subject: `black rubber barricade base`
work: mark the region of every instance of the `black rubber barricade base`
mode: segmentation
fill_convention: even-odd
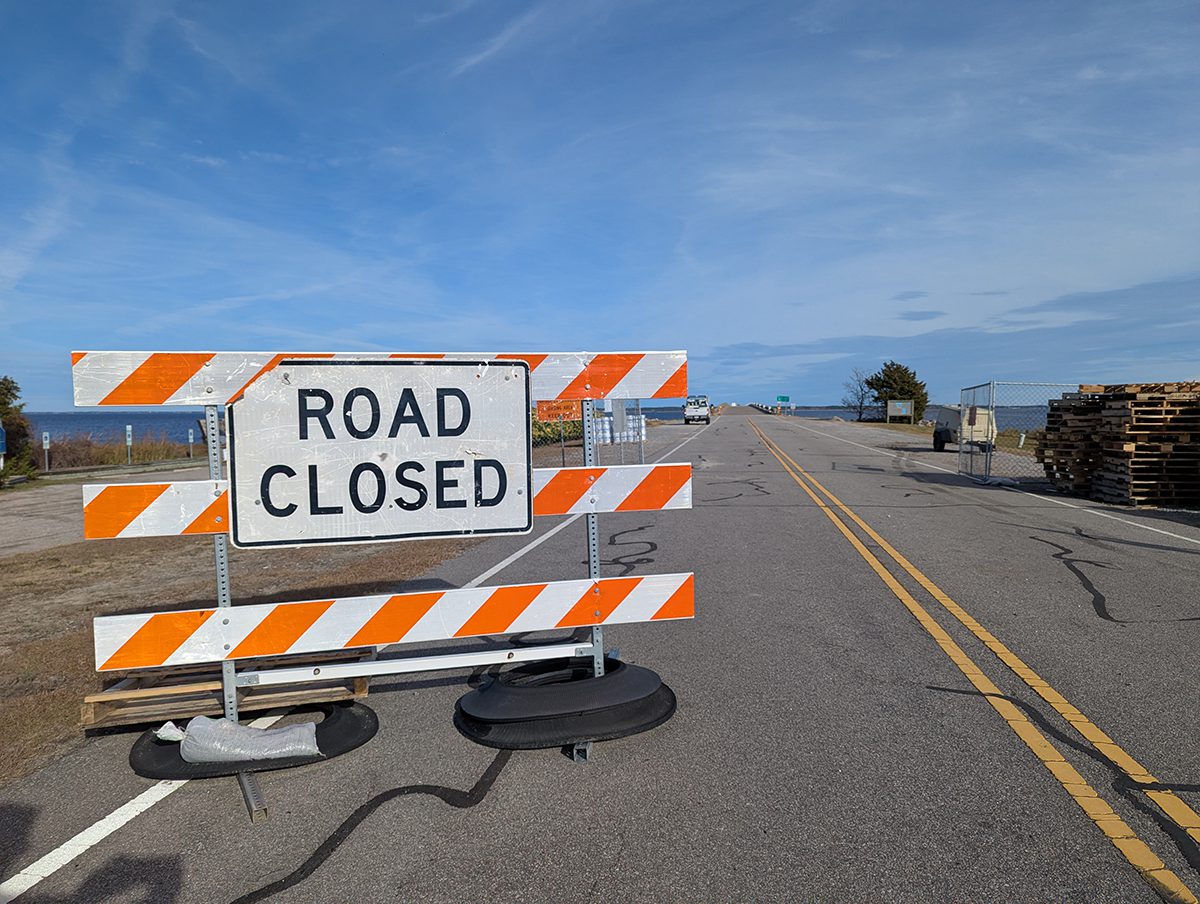
[[[461,697],[456,706],[453,724],[467,738],[484,746],[505,749],[539,749],[624,737],[649,730],[669,720],[676,710],[676,696],[652,670],[610,659],[606,660],[606,674],[598,679],[591,676],[591,657],[578,657],[531,664],[502,673],[496,680]]]
[[[298,708],[297,712],[321,712],[325,716],[316,726],[316,742],[321,755],[210,763],[187,763],[180,755],[180,743],[159,741],[152,730],[145,731],[132,746],[129,759],[133,771],[143,777],[157,779],[193,779],[226,776],[244,772],[261,772],[295,767],[325,761],[360,747],[376,735],[379,727],[378,717],[372,709],[361,703],[352,701],[332,704],[318,704]]]

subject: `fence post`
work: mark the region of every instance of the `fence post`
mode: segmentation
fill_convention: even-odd
[[[988,408],[992,432],[995,432],[995,428],[997,424],[996,411],[996,381],[993,380],[989,382],[989,391]],[[991,439],[987,442],[987,449],[985,457],[985,479],[991,479],[992,461],[992,457],[995,449],[995,445],[997,437],[993,435]]]
[[[587,399],[582,402],[583,427],[584,467],[592,468],[596,466],[595,420],[595,400]],[[599,544],[597,514],[590,512],[585,515],[588,550],[588,576],[593,581],[599,581],[600,575]],[[591,629],[593,672],[595,677],[601,677],[605,674],[604,665],[603,628],[596,624]]]
[[[645,450],[646,428],[642,417],[641,402],[640,398],[635,400],[635,422],[637,425],[639,441],[639,464],[645,464]]]

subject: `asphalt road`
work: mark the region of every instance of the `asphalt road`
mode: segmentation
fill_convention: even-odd
[[[679,695],[679,713],[652,733],[596,745],[592,762],[578,766],[557,750],[500,754],[463,740],[450,723],[454,702],[468,688],[469,672],[377,681],[369,699],[383,723],[378,737],[356,752],[320,765],[260,776],[271,818],[251,825],[234,779],[189,782],[20,896],[19,901],[289,902],[366,901],[1158,901],[1159,896],[1087,814],[1065,786],[900,599],[908,593],[1022,718],[1163,864],[1143,866],[1200,890],[1200,858],[1194,841],[1108,759],[885,552],[883,540],[1120,747],[1187,808],[1200,808],[1200,709],[1193,700],[1199,609],[1193,590],[1200,535],[1194,516],[1129,511],[974,485],[952,474],[953,456],[923,452],[913,438],[852,425],[776,418],[739,409],[702,427],[662,428],[685,445],[667,460],[694,463],[694,510],[600,516],[604,576],[696,571],[696,620],[609,628],[606,637],[625,659],[656,669]],[[28,779],[0,789],[0,878],[11,876],[154,785],[131,774],[125,762],[133,734],[101,736]],[[489,585],[586,576],[583,522],[579,520],[489,578]],[[425,586],[462,586],[529,543],[525,536],[482,542],[424,577]],[[878,534],[872,539],[827,497],[803,491],[807,473]],[[838,515],[862,546],[858,550],[826,513]],[[539,519],[534,537],[553,530],[558,519]]]

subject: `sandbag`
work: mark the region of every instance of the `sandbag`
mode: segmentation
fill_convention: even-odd
[[[241,725],[223,718],[213,719],[203,716],[196,716],[189,722],[180,745],[180,756],[187,763],[215,763],[297,757],[321,756],[316,739],[316,723],[308,722],[272,729],[260,729]]]

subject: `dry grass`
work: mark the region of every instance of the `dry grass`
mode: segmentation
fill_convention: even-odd
[[[85,434],[53,440],[50,449],[50,462],[51,470],[82,467],[98,467],[126,465],[129,460],[129,451],[123,441],[98,441]],[[188,444],[173,442],[163,432],[155,436],[139,438],[132,446],[132,459],[135,464],[184,459],[188,457]],[[45,462],[39,447],[35,458],[39,466]]]
[[[920,435],[929,438],[932,444],[933,427],[901,423],[868,422],[846,421],[846,423],[862,427],[871,427],[885,429],[910,435]]]
[[[0,783],[17,779],[83,742],[79,722],[82,697],[101,688],[101,677],[94,671],[91,620],[96,615],[213,606],[212,542],[201,538],[156,538],[70,545],[0,558],[7,591],[0,598],[0,729],[6,752],[0,763]],[[272,602],[388,592],[425,573],[477,541],[420,541],[376,546],[313,547],[296,550],[231,550],[231,574],[235,603]]]

